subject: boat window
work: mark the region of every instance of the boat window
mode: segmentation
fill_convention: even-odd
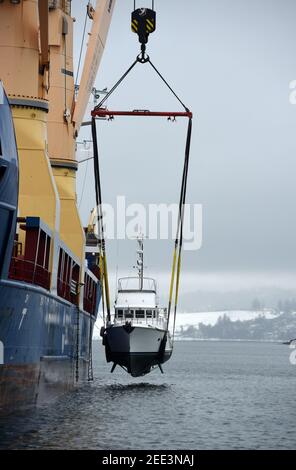
[[[140,318],[141,319],[145,318],[145,311],[143,310],[136,310],[136,318]]]
[[[117,310],[117,318],[123,318],[123,311],[124,310],[121,309]]]
[[[146,310],[146,317],[148,318],[152,318],[153,317],[152,310]]]
[[[132,310],[128,310],[130,311],[126,311],[125,314],[125,318],[133,318],[134,311]]]

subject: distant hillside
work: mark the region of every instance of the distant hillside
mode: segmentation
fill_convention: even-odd
[[[188,324],[179,326],[177,331],[176,338],[183,339],[195,339],[252,340],[262,340],[285,341],[296,337],[296,312],[283,312],[276,315],[265,315],[262,313],[253,318],[244,320],[239,319],[231,320],[231,312],[226,312],[219,317],[215,324],[206,324],[201,322],[193,325]]]

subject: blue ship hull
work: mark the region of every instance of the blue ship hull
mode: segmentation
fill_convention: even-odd
[[[53,398],[62,392],[69,390],[78,382],[87,380],[90,356],[91,352],[90,348],[94,321],[94,317],[83,311],[79,311],[74,305],[50,294],[41,288],[12,281],[0,281],[0,338],[3,350],[2,359],[3,363],[0,367],[0,412],[5,412],[28,405],[41,403]]]
[[[21,408],[25,405],[32,405],[46,401],[74,387],[78,383],[88,378],[91,355],[91,342],[93,327],[96,317],[95,312],[98,307],[101,295],[99,281],[97,285],[95,308],[92,315],[79,309],[75,304],[54,295],[44,288],[22,281],[8,279],[16,229],[18,200],[18,157],[13,124],[9,103],[0,81],[0,413],[5,413]]]

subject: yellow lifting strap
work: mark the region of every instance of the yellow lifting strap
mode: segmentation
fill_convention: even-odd
[[[173,294],[175,275],[176,266],[177,254],[177,246],[176,244],[174,251],[173,261],[171,278],[170,289],[169,300],[169,304],[171,307]]]
[[[100,258],[99,263],[100,271],[101,277],[100,275],[101,285],[101,295],[102,301],[103,317],[104,325],[105,323],[105,304],[104,291],[105,287],[104,278],[104,269],[103,256],[104,255],[100,254]]]
[[[174,252],[169,296],[167,330],[169,330],[170,317],[172,306],[173,296],[174,294],[174,309],[173,332],[173,338],[174,336],[176,319],[176,315],[179,295],[182,250],[183,240],[183,230],[186,196],[188,172],[190,151],[192,128],[192,118],[189,118],[187,137],[183,173],[179,207],[179,213],[177,229]]]
[[[176,284],[175,301],[175,308],[176,308],[178,303],[179,289],[180,280],[181,264],[181,253],[179,253],[178,260],[177,268],[176,279]]]
[[[104,253],[103,260],[104,277],[105,293],[106,303],[108,318],[110,315],[110,298],[109,287],[108,274],[106,257],[106,253]]]

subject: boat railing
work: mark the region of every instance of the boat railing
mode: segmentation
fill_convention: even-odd
[[[168,313],[168,312],[167,308],[159,308],[159,315],[163,317],[166,321]]]
[[[167,323],[167,319],[164,317],[139,318],[135,317],[129,318],[131,317],[122,317],[120,318],[114,317],[114,323],[117,324],[127,324],[125,323],[130,322],[133,324],[139,325],[143,324],[144,325],[159,326],[163,328]]]
[[[21,281],[40,286],[48,290],[50,289],[50,285],[51,273],[43,267],[31,261],[26,260],[18,258],[12,258],[10,268],[9,275],[9,279]]]
[[[118,279],[118,292],[132,292],[139,291],[139,278],[137,277],[127,277],[123,278]],[[144,277],[143,280],[143,285],[142,290],[156,293],[157,289],[156,281],[152,278]]]

